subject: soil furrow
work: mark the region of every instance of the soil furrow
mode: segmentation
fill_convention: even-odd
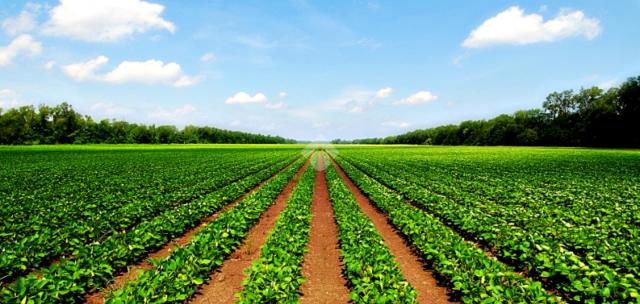
[[[353,194],[361,209],[371,220],[379,233],[395,258],[405,278],[418,292],[418,303],[450,303],[448,291],[445,287],[439,286],[432,271],[426,270],[420,258],[404,240],[401,234],[393,228],[386,216],[378,210],[375,207],[346,174],[336,162],[332,160],[332,162],[342,179]]]
[[[562,296],[562,293],[546,281],[539,278],[531,274],[529,269],[527,268],[518,267],[513,261],[505,258],[497,254],[498,249],[487,243],[481,240],[475,235],[466,231],[459,226],[433,213],[430,209],[419,203],[409,198],[384,181],[361,170],[363,174],[375,180],[395,193],[403,197],[404,202],[413,207],[429,214],[441,221],[442,224],[453,231],[465,240],[469,244],[481,250],[489,257],[494,258],[500,262],[510,267],[513,272],[526,278],[535,281],[541,281],[548,294]],[[355,166],[350,160],[346,161]],[[333,161],[339,168],[339,165],[333,160]],[[440,194],[441,196],[446,197],[446,196]]]
[[[128,282],[136,279],[142,270],[150,270],[153,266],[149,260],[158,260],[169,256],[171,252],[174,248],[185,246],[202,228],[219,217],[219,215],[232,208],[246,198],[247,196],[256,191],[264,184],[291,166],[296,161],[292,161],[275,174],[266,179],[244,194],[221,209],[205,218],[201,221],[199,225],[187,231],[181,236],[172,240],[160,249],[149,254],[142,262],[128,267],[127,271],[117,276],[111,284],[100,290],[86,295],[85,303],[90,304],[103,304],[108,293],[122,287]]]
[[[275,200],[274,204],[269,207],[262,215],[259,220],[250,230],[242,245],[230,255],[218,269],[212,273],[207,283],[201,286],[198,292],[189,302],[198,304],[223,303],[234,303],[236,299],[235,295],[242,290],[242,281],[245,277],[244,270],[251,265],[252,261],[259,257],[260,249],[265,242],[269,234],[273,229],[279,214],[285,207],[287,201],[302,175],[310,164],[311,155],[305,164],[297,173]]]
[[[340,257],[338,239],[338,231],[328,191],[324,170],[323,157],[318,157],[317,170],[314,189],[314,198],[312,204],[312,217],[308,252],[305,256],[302,268],[302,272],[305,280],[301,287],[302,296],[301,303],[349,303],[349,290],[346,285],[347,283],[341,272],[342,267]]]

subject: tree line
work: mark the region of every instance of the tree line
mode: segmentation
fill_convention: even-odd
[[[348,141],[337,139],[332,143],[379,144],[473,145],[511,145],[562,146],[615,147],[640,147],[640,76],[628,79],[618,87],[614,87],[607,90],[597,87],[583,88],[576,92],[569,90],[549,94],[540,109],[534,109],[518,111],[510,115],[504,114],[488,120],[470,120],[455,124],[413,131],[399,135],[382,138],[371,138]]]
[[[42,144],[73,144],[106,143],[112,144],[133,143],[153,144],[160,143],[291,143],[295,141],[276,136],[263,135],[220,129],[212,127],[200,127],[189,125],[180,130],[173,125],[163,125],[159,126],[131,123],[123,121],[104,119],[96,122],[89,115],[82,115],[74,110],[70,104],[65,103],[54,106],[41,105],[37,107],[31,106],[24,106],[3,111],[0,107],[0,144],[19,145]]]

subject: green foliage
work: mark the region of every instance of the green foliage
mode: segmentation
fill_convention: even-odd
[[[413,245],[419,250],[423,257],[437,273],[447,279],[453,289],[465,303],[511,303],[556,302],[557,299],[547,294],[539,282],[528,280],[517,274],[507,266],[488,257],[480,250],[467,242],[437,219],[405,203],[399,195],[378,182],[370,178],[345,161],[340,160],[340,164],[347,173],[372,200],[378,207],[388,215],[393,225],[407,237]]]
[[[303,175],[287,202],[287,206],[279,216],[274,229],[261,249],[260,256],[246,271],[247,277],[243,283],[244,288],[239,297],[239,303],[292,303],[297,302],[299,295],[299,288],[304,280],[301,272],[304,255],[307,251],[307,245],[309,238],[311,215],[311,208],[316,170],[308,169]],[[317,157],[314,156],[311,167],[315,166]]]
[[[221,151],[217,154],[201,156],[191,153],[167,153],[159,151],[145,155],[130,152],[118,154],[90,153],[29,153],[22,151],[22,160],[7,165],[7,171],[0,174],[7,177],[7,183],[0,186],[0,191],[7,194],[0,200],[8,207],[0,210],[3,220],[0,224],[0,244],[4,253],[0,256],[0,271],[3,275],[0,281],[9,281],[19,275],[48,264],[52,260],[61,255],[74,256],[78,250],[94,242],[103,240],[111,234],[127,230],[143,222],[154,218],[164,211],[187,204],[229,184],[290,159],[292,151],[254,153],[249,155],[232,151]],[[15,153],[2,153],[3,157],[11,158]],[[184,157],[193,157],[192,161],[184,161]],[[39,174],[31,174],[32,170],[38,170]],[[199,161],[210,161],[206,165]]]
[[[550,93],[546,98],[541,109],[519,111],[511,115],[504,114],[488,120],[474,120],[464,121],[457,125],[449,125],[409,132],[384,138],[370,138],[351,141],[336,140],[332,143],[382,144],[466,145],[575,146],[615,147],[640,147],[640,109],[640,76],[634,78],[630,78],[619,87],[606,90],[597,87],[583,88],[577,93],[572,90]]]
[[[344,267],[344,274],[348,281],[351,288],[351,299],[356,303],[416,303],[416,292],[404,278],[391,253],[371,221],[360,209],[352,194],[343,182],[333,166],[328,166],[326,172],[331,200],[339,232],[339,241],[342,260]]]
[[[106,119],[96,122],[90,116],[84,116],[76,112],[70,104],[64,103],[51,107],[43,104],[37,109],[33,106],[24,106],[17,108],[12,108],[5,111],[0,110],[0,144],[22,145],[27,144],[62,144],[113,143],[262,143],[294,143],[295,141],[276,136],[263,135],[206,127],[187,126],[181,131],[174,126],[150,126]]]
[[[476,149],[423,149],[341,150],[341,162],[346,167],[353,166],[355,172],[363,172],[413,201],[421,208],[467,237],[491,249],[499,260],[527,273],[571,302],[604,303],[636,302],[640,284],[637,279],[640,242],[637,237],[640,233],[637,198],[638,188],[638,152],[535,149]]]
[[[128,265],[139,261],[147,255],[149,251],[158,249],[175,237],[181,235],[188,229],[196,226],[201,219],[221,208],[279,170],[291,160],[285,160],[232,183],[194,201],[165,211],[156,217],[142,223],[123,233],[116,233],[99,242],[92,243],[78,247],[70,258],[64,258],[60,262],[42,270],[41,275],[32,275],[18,278],[17,282],[5,287],[2,291],[2,303],[16,303],[26,298],[41,303],[61,302],[72,303],[82,301],[84,293],[90,290],[104,286],[118,273]],[[299,159],[288,171],[296,170],[304,160]]]
[[[221,214],[218,218],[201,229],[187,245],[176,250],[167,258],[155,264],[153,269],[142,273],[137,280],[130,282],[120,289],[111,294],[107,303],[178,303],[183,302],[196,292],[198,286],[204,283],[208,278],[211,271],[221,265],[226,257],[230,254],[239,246],[251,227],[257,222],[261,215],[273,202],[299,168],[300,162],[299,165],[291,167],[265,183],[256,191],[249,195],[233,208]]]

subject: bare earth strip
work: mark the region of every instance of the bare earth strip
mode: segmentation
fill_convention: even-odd
[[[336,162],[332,161],[338,172],[341,177],[355,197],[362,211],[369,217],[389,248],[399,266],[405,278],[417,291],[419,303],[450,303],[447,289],[438,285],[431,271],[425,270],[418,255],[407,245],[401,235],[393,228],[384,214],[378,211],[370,201],[350,179]]]
[[[310,238],[308,246],[309,250],[304,259],[302,270],[305,281],[301,287],[302,296],[301,303],[349,303],[349,291],[346,285],[346,281],[340,272],[342,268],[339,256],[338,241],[338,232],[329,196],[324,170],[316,173],[314,197],[312,204],[312,216]],[[324,169],[323,158],[319,157],[317,168]]]
[[[195,303],[199,304],[206,303],[234,303],[236,299],[234,295],[242,290],[242,281],[245,277],[244,270],[251,265],[252,261],[259,257],[260,249],[265,242],[269,233],[274,227],[278,216],[285,207],[287,201],[302,175],[309,165],[310,156],[308,161],[296,174],[293,180],[289,182],[285,188],[276,199],[274,204],[269,207],[262,215],[257,224],[252,227],[242,245],[225,260],[221,267],[212,274],[208,282],[201,286],[197,294],[191,299],[190,303]]]
[[[85,303],[90,304],[103,304],[108,293],[122,287],[128,282],[136,279],[141,271],[150,269],[154,266],[148,261],[151,259],[156,260],[168,257],[174,248],[185,246],[202,228],[219,217],[219,215],[232,208],[239,203],[249,195],[259,189],[265,183],[269,181],[293,164],[288,164],[277,173],[265,180],[261,182],[249,191],[240,197],[213,214],[203,219],[199,225],[189,230],[179,237],[172,240],[160,249],[149,254],[147,258],[140,263],[128,267],[127,271],[116,277],[112,283],[104,288],[96,292],[88,294],[85,299]]]

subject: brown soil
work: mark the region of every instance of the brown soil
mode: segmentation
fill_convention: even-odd
[[[90,304],[103,304],[108,293],[122,287],[128,282],[136,279],[142,271],[151,269],[153,266],[149,261],[150,259],[157,260],[162,259],[169,256],[172,250],[184,246],[205,226],[216,219],[221,214],[235,206],[249,195],[257,190],[265,183],[272,179],[278,174],[292,165],[290,163],[277,173],[265,180],[261,182],[249,191],[240,197],[213,214],[201,220],[199,225],[189,230],[179,237],[172,240],[157,251],[150,253],[145,260],[137,264],[128,267],[127,271],[116,277],[111,284],[100,290],[86,295],[85,299],[85,303]]]
[[[342,178],[356,199],[362,211],[369,217],[389,248],[405,278],[418,292],[418,303],[450,303],[446,288],[439,286],[431,271],[425,270],[419,258],[405,242],[401,235],[392,227],[385,215],[377,210],[368,199],[343,171],[338,164],[334,160],[334,165]]]
[[[251,265],[252,261],[259,257],[260,249],[265,242],[269,233],[273,228],[280,212],[284,209],[292,191],[309,165],[308,161],[296,174],[293,180],[289,182],[276,199],[274,204],[269,207],[262,215],[258,222],[250,230],[242,245],[225,260],[221,267],[212,274],[208,282],[200,287],[199,292],[191,299],[190,303],[234,303],[236,299],[234,295],[242,290],[242,281],[245,277],[244,270]]]
[[[305,256],[301,271],[306,280],[301,287],[302,296],[301,303],[349,303],[349,290],[346,286],[346,281],[341,274],[342,269],[338,247],[338,232],[330,200],[324,172],[323,158],[319,158],[317,166],[320,170],[316,173],[314,192],[314,198],[312,204],[312,217],[308,252]]]

